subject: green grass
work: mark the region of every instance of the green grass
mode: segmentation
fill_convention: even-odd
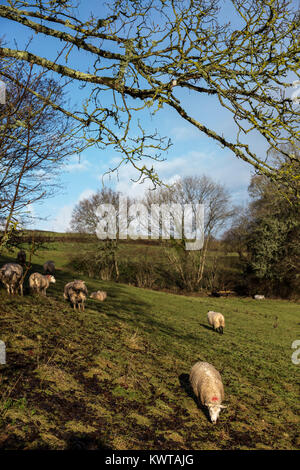
[[[291,362],[291,343],[299,337],[299,304],[286,301],[274,300],[256,301],[249,298],[233,298],[187,297],[131,287],[127,285],[84,278],[90,292],[99,289],[107,290],[108,298],[103,303],[88,299],[85,312],[74,312],[62,298],[63,284],[79,276],[65,268],[67,255],[79,247],[61,244],[40,253],[34,260],[33,270],[41,271],[41,264],[48,259],[54,259],[58,267],[56,284],[49,287],[47,298],[33,297],[27,293],[24,297],[10,297],[0,288],[0,337],[7,345],[7,364],[0,366],[0,449],[150,449],[155,450],[206,449],[299,449],[299,366]],[[221,373],[225,390],[225,403],[229,407],[221,412],[218,424],[214,426],[209,421],[205,410],[197,404],[188,383],[188,375],[191,367],[198,359],[213,363]],[[224,336],[214,333],[207,323],[206,314],[209,309],[223,312],[227,321]]]

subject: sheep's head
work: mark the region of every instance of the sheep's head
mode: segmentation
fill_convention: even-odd
[[[47,277],[50,283],[56,283],[56,281],[53,275],[47,275]]]
[[[218,418],[221,410],[222,408],[226,408],[226,406],[219,404],[208,403],[206,405],[208,408],[210,416],[211,422],[214,424],[216,424]]]

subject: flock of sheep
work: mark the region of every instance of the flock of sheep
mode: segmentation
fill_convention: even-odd
[[[20,250],[17,256],[17,263],[6,263],[0,270],[0,280],[6,288],[8,293],[13,295],[19,293],[23,296],[23,290],[24,274],[22,265],[24,265],[26,261],[26,254],[24,250]],[[36,272],[31,274],[29,277],[29,288],[32,293],[41,294],[45,296],[50,284],[56,282],[54,275],[55,273],[55,265],[53,261],[47,261],[43,266],[44,274]],[[74,281],[67,283],[64,288],[64,298],[69,301],[75,310],[84,310],[84,304],[88,295],[88,291],[84,281],[78,280],[74,280]],[[104,301],[107,295],[103,290],[91,293],[90,297],[97,300]]]
[[[208,408],[211,421],[215,424],[218,418],[221,409],[226,407],[221,403],[224,399],[224,389],[220,373],[210,363],[199,361],[192,367],[189,378],[194,393],[203,406]],[[6,263],[0,270],[0,279],[6,288],[9,294],[15,294],[19,292],[23,296],[23,268],[21,264],[25,265],[26,257],[25,251],[21,250],[18,254],[17,259],[18,263]],[[45,295],[50,283],[55,283],[55,266],[53,261],[48,261],[43,266],[45,274],[35,273],[31,274],[29,278],[29,285],[31,292],[38,293]],[[83,280],[75,280],[65,285],[63,297],[67,300],[69,300],[74,309],[84,310],[84,304],[88,295],[88,290]],[[225,320],[223,315],[219,312],[209,311],[207,315],[208,321],[215,331],[222,334],[225,326]],[[101,301],[105,300],[107,296],[106,292],[100,291],[91,293],[90,297]],[[264,298],[262,295],[257,297]]]

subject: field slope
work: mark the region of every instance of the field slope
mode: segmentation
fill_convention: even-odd
[[[154,450],[207,449],[299,449],[299,366],[291,362],[291,343],[299,337],[299,304],[285,301],[269,300],[258,302],[248,298],[215,299],[207,297],[199,298],[180,296],[85,278],[90,292],[102,288],[108,291],[108,299],[102,303],[89,299],[84,312],[74,312],[62,297],[63,285],[79,275],[60,268],[57,273],[57,283],[49,288],[47,298],[33,297],[27,293],[24,297],[10,297],[0,288],[0,339],[6,343],[8,364],[0,366],[0,449],[150,449]],[[207,418],[205,410],[198,406],[188,384],[188,375],[191,367],[198,359],[213,363],[222,374],[228,408],[222,411],[217,425],[212,425]],[[223,312],[226,318],[226,327],[223,337],[212,331],[207,323],[206,314],[209,309]],[[41,265],[35,265],[33,269],[41,271]]]

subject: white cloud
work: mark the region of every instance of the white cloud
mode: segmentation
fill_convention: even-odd
[[[91,196],[95,194],[95,191],[91,189],[85,189],[80,195],[77,202],[82,201],[82,200],[90,198]]]
[[[49,229],[57,232],[64,232],[68,231],[71,219],[72,211],[74,206],[72,205],[64,205],[58,212],[55,218],[51,220],[49,224],[49,225],[53,228]]]
[[[219,153],[193,150],[172,159],[160,162],[155,162],[146,159],[139,164],[141,165],[145,164],[149,166],[153,165],[158,174],[165,184],[171,184],[181,177],[193,175],[207,175],[217,182],[225,185],[231,193],[235,204],[240,202],[243,203],[247,198],[247,188],[249,184],[251,175],[251,167],[228,152],[220,149]],[[152,184],[148,179],[142,184],[131,180],[137,180],[139,175],[138,171],[131,165],[127,164],[120,167],[117,173],[110,174],[110,179],[105,179],[104,182],[112,184],[116,190],[133,197],[137,197],[142,196],[147,189],[152,188]],[[99,178],[101,180],[102,174]]]
[[[217,182],[226,185],[232,196],[233,204],[245,205],[248,198],[247,188],[250,181],[252,167],[234,156],[224,149],[214,151],[206,152],[202,150],[191,150],[174,158],[169,159],[161,162],[145,159],[138,164],[141,166],[145,163],[149,168],[152,164],[164,183],[171,184],[181,177],[193,175],[207,175]],[[143,184],[131,180],[137,180],[139,176],[139,172],[130,164],[120,166],[118,171],[104,177],[104,184],[110,186],[131,198],[137,198],[141,197],[145,194],[146,190],[153,187],[152,183],[147,179]],[[75,205],[80,201],[91,196],[95,191],[88,186],[79,195],[74,197],[74,203],[68,204],[63,206],[59,206],[55,217],[45,223],[45,229],[63,232],[68,230],[71,218],[72,211]],[[92,185],[96,171],[86,183]],[[116,155],[107,164],[117,163]],[[102,183],[102,175],[98,171],[97,180]]]
[[[86,159],[83,159],[77,156],[73,156],[68,163],[64,165],[65,170],[69,172],[81,171],[85,171],[89,169],[91,166],[90,162]]]
[[[199,138],[200,133],[198,129],[191,125],[192,126],[178,126],[171,129],[170,134],[172,140],[177,142],[184,141],[189,141],[196,138]]]

